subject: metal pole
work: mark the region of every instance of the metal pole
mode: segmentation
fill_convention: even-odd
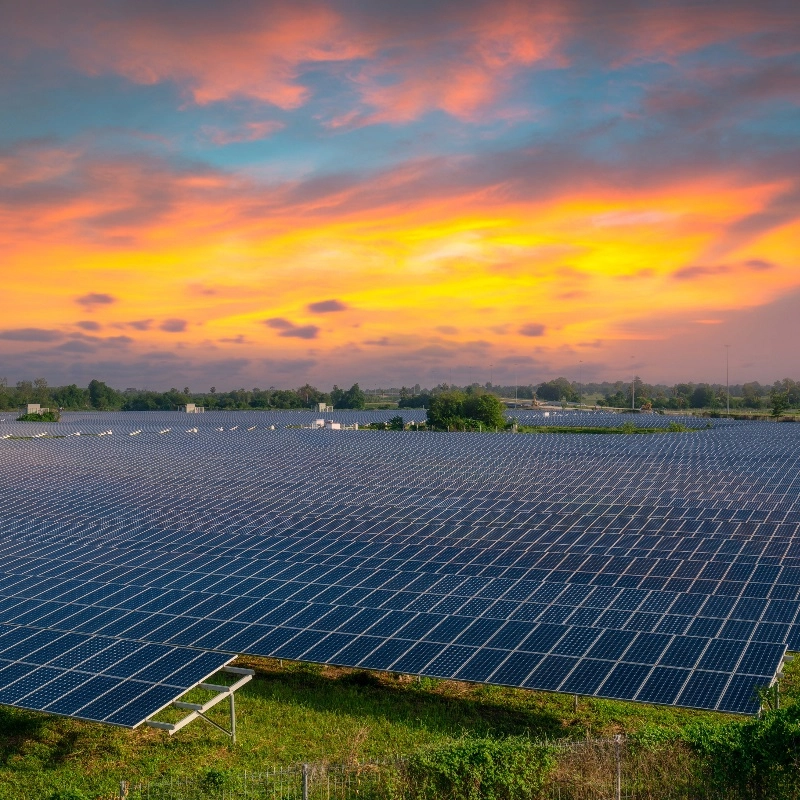
[[[121,780],[119,787],[119,796],[121,800],[125,800],[129,795],[129,782],[125,780]]]
[[[230,707],[231,729],[231,736],[232,744],[236,745],[236,726],[235,703],[234,694],[235,693],[231,692],[229,697]]]
[[[616,770],[616,777],[615,794],[616,800],[621,800],[621,760],[620,743],[621,737],[618,733],[614,738],[615,748]]]
[[[308,800],[308,764],[303,762],[302,767],[302,800]]]
[[[730,399],[729,376],[729,349],[730,345],[726,344],[725,346],[726,350],[726,399],[727,397],[726,406],[726,413],[728,417],[730,414]]]

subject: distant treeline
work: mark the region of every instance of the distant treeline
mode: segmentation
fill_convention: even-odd
[[[623,381],[579,384],[560,377],[540,384],[516,385],[494,385],[488,383],[481,387],[476,384],[461,389],[466,392],[480,390],[489,391],[503,398],[550,403],[576,404],[582,402],[603,407],[631,408],[632,404],[637,408],[673,410],[690,409],[725,409],[730,391],[730,409],[773,409],[777,401],[787,408],[800,406],[800,383],[787,378],[768,385],[752,382],[734,385],[699,383],[680,383],[670,386],[662,384],[649,385],[636,377],[635,383]],[[430,390],[415,387],[415,391],[404,387],[400,391],[399,406],[409,408],[428,408],[433,397],[442,392],[457,388],[442,384]]]
[[[300,409],[316,407],[320,402],[342,409],[364,409],[367,397],[357,383],[345,391],[336,385],[328,392],[324,392],[308,384],[297,389],[241,389],[225,392],[217,392],[214,386],[207,392],[193,392],[187,387],[181,390],[175,388],[162,392],[130,388],[123,391],[117,390],[98,380],[92,380],[86,388],[75,385],[52,387],[43,379],[19,382],[12,388],[0,377],[0,409],[13,410],[29,403],[38,403],[45,407],[69,410],[115,410],[132,411],[155,410],[175,410],[189,402],[213,410],[274,409]]]
[[[321,402],[339,409],[364,409],[370,399],[357,383],[345,390],[335,385],[327,392],[307,384],[296,389],[238,389],[219,393],[214,386],[206,392],[193,392],[187,387],[160,392],[132,388],[117,390],[98,380],[92,380],[88,386],[49,386],[46,380],[21,381],[11,387],[0,377],[0,410],[14,410],[28,403],[67,410],[174,410],[187,403],[194,403],[210,410],[239,409],[293,409],[314,408]],[[432,399],[442,393],[457,391],[470,395],[489,393],[503,398],[552,403],[584,403],[607,407],[632,407],[650,409],[724,409],[729,399],[726,385],[708,383],[648,384],[636,377],[634,386],[630,381],[579,383],[560,377],[540,384],[517,385],[477,384],[461,387],[445,384],[424,388],[419,385],[370,392],[373,402],[397,401],[400,408],[430,408]],[[787,378],[768,385],[752,382],[730,385],[730,405],[732,409],[773,409],[778,405],[785,408],[800,408],[800,383]]]

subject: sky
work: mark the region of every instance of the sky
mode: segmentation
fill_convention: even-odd
[[[217,389],[360,383],[362,387],[447,383],[536,383],[561,375],[574,380],[710,381],[730,382],[800,377],[800,5],[795,0],[659,2],[654,0],[481,1],[477,0],[257,0],[27,0],[4,3],[0,40],[0,375],[14,381],[42,377],[54,384],[103,380],[117,387]]]

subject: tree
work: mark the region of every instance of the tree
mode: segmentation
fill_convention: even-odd
[[[578,400],[578,394],[574,389],[571,383],[565,377],[560,377],[553,380],[540,384],[536,389],[536,394],[539,399],[556,402],[563,399],[569,401]]]
[[[800,402],[800,384],[788,378],[783,379],[775,382],[773,386],[773,391],[786,393],[790,407],[796,407]]]
[[[489,428],[501,428],[505,426],[504,407],[497,395],[486,393],[467,395],[463,404],[463,414],[465,418],[474,420]]]
[[[80,388],[74,384],[71,385],[52,389],[51,393],[52,402],[57,406],[61,408],[72,409],[82,409],[89,405],[89,397],[88,390]]]
[[[404,421],[402,416],[397,415],[388,420],[388,426],[390,430],[400,431],[404,430]]]
[[[430,407],[431,399],[431,394],[427,391],[410,393],[409,389],[401,389],[400,398],[398,404],[398,408],[426,408]]]
[[[328,396],[317,388],[307,383],[296,390],[297,395],[302,398],[306,406],[311,406],[328,401]]]
[[[41,404],[47,404],[50,398],[50,394],[48,390],[48,382],[43,378],[38,378],[33,381],[33,393],[32,398],[34,402]]]
[[[89,384],[88,388],[89,400],[91,407],[98,410],[112,410],[121,408],[125,399],[119,392],[108,386],[103,382],[93,379]]]
[[[773,389],[770,394],[772,409],[771,413],[773,417],[778,418],[789,408],[789,397],[788,392],[776,391]]]
[[[360,388],[357,382],[351,388],[345,391],[338,388],[335,384],[330,394],[332,406],[337,409],[364,409],[366,404],[366,395]]]
[[[711,406],[714,404],[715,394],[711,386],[707,384],[698,384],[695,388],[691,396],[691,406],[695,408],[703,408]]]
[[[461,427],[463,423],[463,406],[466,397],[460,390],[447,390],[439,393],[431,398],[430,405],[427,412],[427,422],[432,428],[445,429],[452,427]]]
[[[749,382],[742,385],[742,404],[747,408],[757,409],[761,408],[763,404],[762,399],[764,393],[764,389],[759,382]]]
[[[17,395],[17,402],[21,405],[25,405],[32,401],[33,385],[31,381],[18,381],[16,385]]]
[[[303,408],[305,404],[304,399],[297,392],[290,390],[272,390],[270,397],[270,404],[272,408],[284,409]]]

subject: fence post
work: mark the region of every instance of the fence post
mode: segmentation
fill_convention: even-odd
[[[616,769],[615,794],[616,800],[621,800],[621,748],[620,744],[621,740],[621,735],[618,734],[614,736],[615,751]]]
[[[308,800],[308,764],[303,762],[302,767],[302,800]]]
[[[129,782],[126,780],[121,780],[119,786],[119,796],[122,800],[126,800],[129,795]]]

